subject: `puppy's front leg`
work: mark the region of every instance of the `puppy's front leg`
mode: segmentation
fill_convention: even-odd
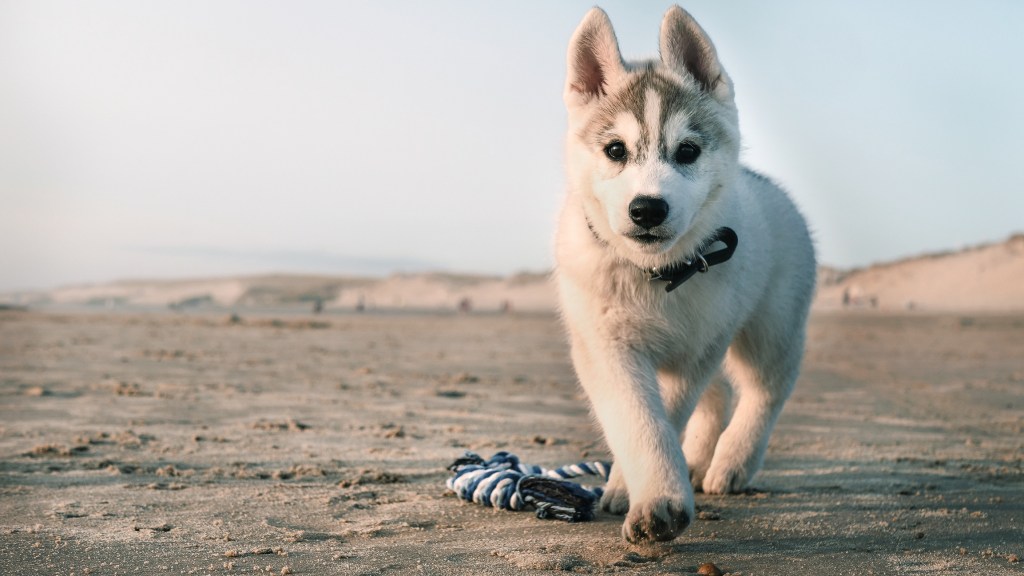
[[[640,354],[635,351],[601,342],[573,338],[572,355],[577,374],[590,399],[615,460],[614,465],[628,492],[629,510],[622,528],[623,538],[634,543],[646,540],[668,541],[674,538],[687,527],[694,514],[693,494],[679,442],[679,433],[668,419],[658,387],[655,368]],[[611,497],[621,499],[621,486],[613,486]]]

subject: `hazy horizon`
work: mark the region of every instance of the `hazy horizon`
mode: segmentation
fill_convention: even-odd
[[[566,118],[561,99],[567,40],[593,1],[499,5],[450,2],[149,2],[0,2],[0,292],[135,278],[178,278],[270,273],[367,274],[430,270],[503,275],[551,269],[553,226],[564,188],[562,143]],[[681,2],[710,34],[735,84],[744,140],[743,162],[785,185],[811,223],[821,264],[849,268],[1002,240],[1024,229],[1024,172],[1015,165],[1024,153],[1024,115],[1016,97],[1024,91],[1024,76],[1015,73],[1024,42],[1015,25],[1024,18],[1024,4],[993,0],[967,5],[951,2],[701,2]],[[604,2],[627,59],[655,55],[659,20],[670,2]]]
[[[225,266],[221,272],[215,270],[205,274],[158,273],[142,275],[128,275],[43,286],[0,289],[0,294],[30,293],[56,289],[138,282],[182,282],[240,278],[281,276],[292,277],[312,276],[319,277],[382,279],[393,276],[438,274],[456,276],[507,278],[521,275],[550,274],[553,268],[522,269],[505,272],[490,272],[478,270],[447,268],[424,261],[404,260],[371,260],[319,253],[257,254],[230,253],[217,250],[210,250],[211,257],[231,260],[239,270],[230,272],[230,266]],[[1014,232],[1003,238],[960,246],[903,255],[890,259],[846,267],[835,266],[825,262],[819,262],[817,266],[846,272],[951,254],[1004,243],[1013,237],[1024,235],[1024,232]],[[261,268],[248,266],[252,261],[275,260],[284,257],[298,258],[299,264],[292,268]]]

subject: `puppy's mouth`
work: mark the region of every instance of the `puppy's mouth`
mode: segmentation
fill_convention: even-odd
[[[665,236],[653,233],[649,231],[645,231],[634,234],[627,234],[627,237],[642,245],[648,246],[662,243],[671,239],[670,236]]]

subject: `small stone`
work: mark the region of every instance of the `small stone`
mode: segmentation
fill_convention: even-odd
[[[37,445],[28,453],[25,455],[32,456],[69,456],[73,453],[65,446],[54,444],[45,444],[43,445]]]
[[[136,397],[145,395],[138,383],[118,381],[113,387],[114,395]]]
[[[466,396],[466,394],[464,391],[453,389],[438,389],[435,393],[438,397],[454,399],[462,398]]]
[[[284,566],[281,570],[280,574],[285,575],[292,574],[292,571],[289,566]]]
[[[1016,563],[1020,562],[1020,557],[1016,554],[1009,554],[1007,557],[1008,562],[1011,563]]]
[[[697,573],[706,576],[723,576],[723,572],[713,563],[703,563],[698,568]]]

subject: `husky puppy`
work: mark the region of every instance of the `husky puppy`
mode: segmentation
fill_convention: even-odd
[[[611,513],[627,515],[621,533],[629,542],[673,540],[694,517],[694,489],[717,495],[743,491],[762,465],[770,432],[797,378],[803,353],[806,321],[815,281],[815,255],[805,221],[782,189],[739,164],[740,139],[733,87],[707,34],[685,10],[672,6],[661,21],[660,59],[623,62],[607,13],[595,7],[584,18],[570,41],[564,98],[568,111],[567,158],[568,188],[556,234],[557,281],[562,315],[568,332],[576,372],[616,461],[600,507]]]

